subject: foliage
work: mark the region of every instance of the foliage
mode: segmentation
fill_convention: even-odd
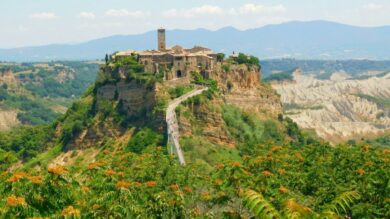
[[[178,85],[180,86],[177,86],[173,88],[172,88],[168,91],[170,95],[173,99],[181,96],[187,93],[193,89],[193,87],[191,86],[184,86]]]
[[[4,168],[15,161],[15,158],[21,159],[26,161],[37,155],[42,152],[47,148],[49,142],[53,137],[54,132],[52,126],[47,125],[33,127],[27,126],[14,128],[13,130],[6,132],[0,132],[0,157],[2,157],[0,167]]]
[[[25,84],[26,89],[30,91],[35,95],[43,97],[63,97],[67,98],[78,97],[82,95],[88,87],[93,83],[95,79],[98,66],[97,64],[91,64],[83,62],[60,62],[56,64],[63,64],[64,66],[53,67],[53,69],[39,68],[33,68],[34,72],[31,76],[27,76],[30,78],[29,82]],[[65,79],[63,82],[59,81],[57,77],[60,73],[71,75],[69,79]],[[42,80],[41,84],[34,83],[35,80]]]
[[[60,139],[64,146],[77,136],[83,129],[91,124],[93,120],[94,113],[92,101],[90,98],[86,98],[74,103],[70,109],[68,110],[66,114],[62,116],[59,120],[61,122],[62,130]]]
[[[254,56],[246,55],[242,53],[239,53],[238,57],[237,57],[236,61],[238,64],[242,64],[253,65],[260,66],[260,62],[258,58]]]
[[[263,81],[267,82],[272,81],[280,81],[289,80],[293,80],[293,76],[292,73],[297,69],[292,69],[294,70],[288,71],[277,73],[272,74],[264,78]]]
[[[360,195],[355,191],[343,193],[334,200],[320,213],[314,213],[311,209],[301,205],[294,200],[295,199],[290,199],[286,201],[280,212],[273,207],[261,194],[256,192],[252,190],[245,190],[244,193],[244,197],[243,199],[247,208],[251,210],[258,218],[276,218],[274,219],[283,218],[337,218],[337,216],[343,216],[342,212],[343,213],[347,213],[347,211],[356,200],[360,198]]]
[[[53,120],[58,117],[59,114],[55,112],[51,109],[45,106],[45,105],[42,101],[34,100],[22,95],[18,95],[11,93],[4,89],[0,88],[0,107],[7,109],[19,109],[20,111],[17,116],[20,121],[24,124],[37,125],[46,123]]]
[[[163,139],[162,135],[159,134],[148,128],[143,128],[136,133],[135,136],[130,139],[127,145],[127,149],[132,152],[137,153],[141,153],[143,149],[150,145],[154,146],[163,145],[162,141]]]
[[[226,55],[223,53],[218,53],[217,56],[217,61],[219,62],[223,62],[223,60],[224,60]]]

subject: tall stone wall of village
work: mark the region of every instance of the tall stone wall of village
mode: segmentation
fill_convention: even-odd
[[[124,110],[130,115],[135,115],[144,112],[150,112],[152,111],[156,101],[156,92],[154,88],[149,88],[143,83],[138,82],[134,80],[129,82],[123,80],[115,84],[109,84],[102,86],[97,89],[97,102],[99,108],[99,103],[103,100],[116,100],[120,101],[122,106],[122,110]]]

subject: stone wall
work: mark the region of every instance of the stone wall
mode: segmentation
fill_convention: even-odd
[[[108,84],[98,88],[97,90],[97,94],[98,108],[99,106],[99,101],[104,100],[116,100],[121,101],[123,105],[123,109],[130,115],[134,115],[141,112],[146,111],[151,111],[155,105],[155,99],[156,93],[154,88],[150,89],[144,84],[137,82],[134,80],[130,82],[122,81],[115,84]]]

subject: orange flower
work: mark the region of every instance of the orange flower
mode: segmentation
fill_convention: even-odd
[[[295,153],[295,155],[302,163],[304,160],[303,156],[299,153]]]
[[[239,162],[235,161],[230,164],[234,167],[240,167],[241,165]]]
[[[67,216],[73,216],[71,215],[78,217],[80,216],[80,210],[76,209],[72,206],[70,206],[68,207],[64,209],[63,208],[62,215],[62,216],[66,217]]]
[[[92,209],[96,210],[100,208],[101,206],[97,204],[94,204],[92,207]]]
[[[283,193],[287,193],[289,190],[283,186],[280,186],[278,190],[279,190],[279,192]]]
[[[385,155],[390,153],[390,149],[384,149],[383,152]]]
[[[22,197],[17,197],[13,195],[8,197],[7,198],[7,206],[12,207],[17,206],[21,206],[26,205],[25,199]]]
[[[13,176],[8,179],[8,182],[12,182],[13,183],[17,182],[23,178],[28,177],[28,174],[24,172],[18,172],[20,173],[15,173]]]
[[[282,147],[274,145],[274,146],[271,147],[271,151],[277,151],[282,149]]]
[[[151,187],[149,188],[154,187],[155,187],[157,183],[154,181],[149,181],[147,182],[146,183],[147,187]]]
[[[90,163],[88,166],[89,171],[90,170],[95,169],[95,168],[103,165],[105,163],[101,162],[92,162],[94,163]]]
[[[48,172],[51,174],[60,175],[66,174],[67,172],[67,170],[62,166],[56,165],[58,166],[52,166],[48,168]]]
[[[107,170],[105,173],[106,175],[111,176],[115,174],[115,171],[111,170]]]
[[[84,185],[81,189],[82,192],[84,193],[88,193],[90,190],[91,189],[85,186]]]
[[[219,163],[215,165],[215,168],[219,170],[224,168],[224,164],[223,163]]]
[[[118,181],[116,185],[117,188],[121,189],[125,189],[129,187],[130,185],[130,183],[123,181]]]
[[[207,192],[202,192],[201,195],[204,200],[209,200],[210,198],[210,194]]]
[[[364,153],[365,151],[365,153],[369,151],[370,147],[370,145],[365,145],[362,147],[363,151]]]
[[[40,176],[31,176],[27,178],[31,181],[29,182],[32,182],[34,184],[41,184],[42,182],[42,177]]]
[[[189,193],[193,191],[192,188],[188,187],[184,187],[184,191]]]
[[[254,161],[255,164],[261,164],[259,163],[263,162],[264,159],[262,158],[264,157],[258,156]]]
[[[244,155],[243,158],[244,161],[246,161],[250,160],[251,157],[247,155]]]
[[[191,212],[193,214],[196,216],[201,214],[201,210],[197,207],[196,207],[192,209]]]
[[[243,173],[248,176],[252,175],[252,173],[246,170],[243,170]]]
[[[182,196],[185,194],[183,192],[179,190],[176,190],[175,189],[174,194],[178,196]]]
[[[361,168],[359,168],[356,172],[361,175],[364,175],[365,174],[365,170]]]
[[[264,170],[266,171],[262,171],[261,174],[264,176],[268,176],[266,177],[271,176],[272,176],[272,173],[270,171]]]
[[[168,186],[173,190],[175,190],[179,189],[179,185],[175,184],[172,184]]]
[[[284,175],[286,172],[286,170],[284,169],[279,169],[278,172],[280,175]]]
[[[219,186],[223,184],[223,181],[219,179],[215,180],[214,183],[215,185],[219,185]]]
[[[124,172],[118,172],[118,176],[123,177],[124,176]]]
[[[176,203],[176,201],[174,200],[168,200],[168,204],[171,206],[175,205]]]
[[[133,185],[133,186],[138,187],[142,186],[142,183],[138,182],[134,182]]]
[[[369,167],[370,167],[374,165],[374,163],[370,161],[368,161],[364,164]]]

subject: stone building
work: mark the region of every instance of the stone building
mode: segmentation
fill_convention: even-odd
[[[145,66],[145,71],[147,72],[158,73],[163,70],[165,80],[170,80],[187,77],[191,75],[191,72],[199,72],[206,78],[211,74],[216,71],[217,61],[217,54],[211,50],[207,48],[199,46],[196,46],[190,49],[187,49],[177,45],[171,48],[166,48],[166,44],[165,29],[158,29],[157,39],[158,45],[158,49],[156,50],[136,51],[120,52],[115,55],[116,57],[127,56],[133,54],[138,54],[139,62]]]

